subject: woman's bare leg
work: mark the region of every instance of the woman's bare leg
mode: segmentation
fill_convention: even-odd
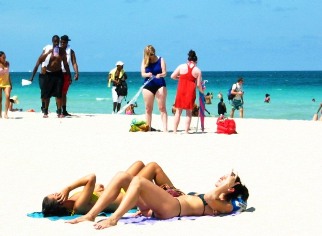
[[[129,174],[133,176],[136,176],[145,166],[145,164],[141,161],[137,161],[135,162],[125,171]]]
[[[154,102],[154,94],[150,91],[146,89],[143,89],[142,94],[144,99],[145,105],[145,110],[146,122],[149,126],[150,131],[151,130],[152,114]]]
[[[176,111],[174,119],[174,128],[173,132],[176,133],[177,131],[178,126],[180,122],[180,117],[182,113],[182,109],[177,108]]]
[[[171,187],[173,187],[173,185],[170,179],[169,178],[160,166],[155,162],[150,162],[136,175],[142,177],[143,177],[151,181],[154,181],[155,184],[159,186],[164,185],[162,184],[167,184]]]
[[[166,87],[162,87],[160,88],[159,88],[156,94],[157,102],[158,100],[158,105],[162,122],[163,124],[163,132],[168,132],[168,117],[167,113],[166,106],[167,90]]]
[[[117,210],[108,218],[93,225],[95,229],[102,229],[110,227],[116,225],[120,218],[134,206],[136,205],[140,206],[141,202],[155,212],[158,218],[165,219],[177,216],[180,212],[181,207],[179,201],[168,193],[152,183],[153,182],[141,177],[137,176],[133,178],[130,184],[126,194]],[[162,202],[162,204],[159,203]]]
[[[186,110],[186,119],[185,132],[188,133],[189,133],[191,123],[192,115],[192,110]]]
[[[0,88],[0,118],[2,118],[2,88]]]
[[[136,176],[145,166],[145,164],[141,161],[137,161],[133,163],[126,171],[126,173],[131,174],[129,175]],[[104,191],[104,186],[101,184],[96,184],[94,191],[96,192],[100,192]]]
[[[119,172],[119,173],[115,175],[107,186],[106,186],[104,191],[90,211],[85,215],[81,217],[67,222],[68,223],[74,224],[85,221],[94,221],[97,215],[105,209],[115,200],[116,200],[119,195],[122,188],[127,189],[133,177],[129,174],[125,172]]]
[[[5,99],[6,97],[5,102],[5,111],[4,118],[8,119],[8,112],[10,101],[10,97],[11,87],[8,87],[4,89],[5,95]]]

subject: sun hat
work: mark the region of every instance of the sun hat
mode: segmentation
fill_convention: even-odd
[[[121,61],[117,61],[116,64],[117,67],[119,65],[122,66],[125,64]]]
[[[15,95],[13,96],[9,99],[13,101],[13,103],[18,104],[19,104],[19,101],[18,96]]]

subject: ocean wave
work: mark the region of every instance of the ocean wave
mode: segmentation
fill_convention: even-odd
[[[111,98],[96,98],[96,101],[100,101],[111,100]]]

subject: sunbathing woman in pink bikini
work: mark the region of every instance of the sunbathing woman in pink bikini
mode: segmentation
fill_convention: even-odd
[[[159,219],[166,219],[178,216],[192,216],[215,215],[223,213],[228,213],[245,210],[247,205],[246,201],[249,195],[248,190],[241,182],[240,178],[232,172],[220,178],[216,183],[214,189],[205,194],[199,194],[193,193],[176,197],[172,196],[145,178],[138,176],[132,176],[125,172],[119,172],[110,182],[101,196],[93,207],[86,215],[67,222],[73,224],[85,221],[94,221],[96,216],[107,206],[116,199],[119,193],[122,188],[127,189],[122,201],[114,213],[108,218],[99,222],[94,224],[95,229],[102,229],[116,225],[120,218],[127,212],[135,206],[139,206],[141,215],[155,217]]]

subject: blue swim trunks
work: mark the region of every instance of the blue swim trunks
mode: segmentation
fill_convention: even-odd
[[[243,101],[241,100],[233,99],[231,104],[233,109],[236,110],[243,109]]]

